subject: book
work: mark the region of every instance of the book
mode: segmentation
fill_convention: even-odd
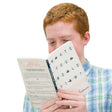
[[[90,83],[89,83],[87,78],[80,61],[78,56],[75,50],[71,41],[69,41],[64,44],[51,53],[49,54],[48,59],[30,58],[18,58],[18,62],[22,75],[26,89],[32,107],[37,108],[38,108],[43,104],[52,99],[57,97],[55,93],[59,90],[57,89],[65,89],[79,92],[84,94],[88,93],[91,89]]]

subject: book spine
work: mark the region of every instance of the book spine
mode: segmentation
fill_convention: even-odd
[[[46,62],[48,66],[49,71],[53,82],[56,92],[58,92],[57,86],[52,72],[50,65],[47,59]]]

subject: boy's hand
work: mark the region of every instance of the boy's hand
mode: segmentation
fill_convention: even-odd
[[[85,99],[83,94],[77,92],[65,90],[60,89],[58,93],[57,92],[58,97],[62,98],[63,100],[58,101],[60,100],[56,101],[57,106],[70,106],[68,107],[72,106],[72,108],[60,109],[62,108],[57,109],[57,111],[55,112],[88,112],[86,105]]]
[[[62,107],[60,105],[56,105],[56,101],[61,101],[61,98],[56,98],[54,99],[50,101],[49,101],[45,104],[40,107],[40,112],[54,112],[60,107]]]

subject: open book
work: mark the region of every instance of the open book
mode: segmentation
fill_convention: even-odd
[[[87,78],[80,61],[76,53],[71,41],[69,41],[65,43],[65,44],[58,48],[50,54],[46,60],[44,59],[23,58],[18,59],[18,61],[23,78],[27,93],[28,94],[31,105],[36,108],[41,106],[43,104],[52,99],[56,97],[56,93],[60,88],[62,89],[66,89],[83,93],[84,94],[88,93],[91,89],[90,85]]]

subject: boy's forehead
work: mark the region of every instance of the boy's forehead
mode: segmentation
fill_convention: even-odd
[[[60,22],[53,23],[55,24],[47,25],[45,29],[47,34],[51,33],[49,34],[51,34],[55,32],[56,33],[57,33],[63,32],[66,33],[68,29],[69,32],[69,30],[73,30],[74,28],[74,24],[72,23],[67,23],[59,21]]]
[[[46,39],[48,40],[52,40],[56,38],[60,38],[60,39],[72,37],[70,36],[73,35],[74,33],[78,33],[77,32],[74,28],[73,25],[75,24],[72,23],[58,22],[52,25],[48,25],[46,28]]]
[[[45,27],[50,26],[55,26],[59,27],[65,25],[72,25],[73,26],[74,25],[74,21],[72,22],[67,22],[60,20],[52,24],[49,24]]]

